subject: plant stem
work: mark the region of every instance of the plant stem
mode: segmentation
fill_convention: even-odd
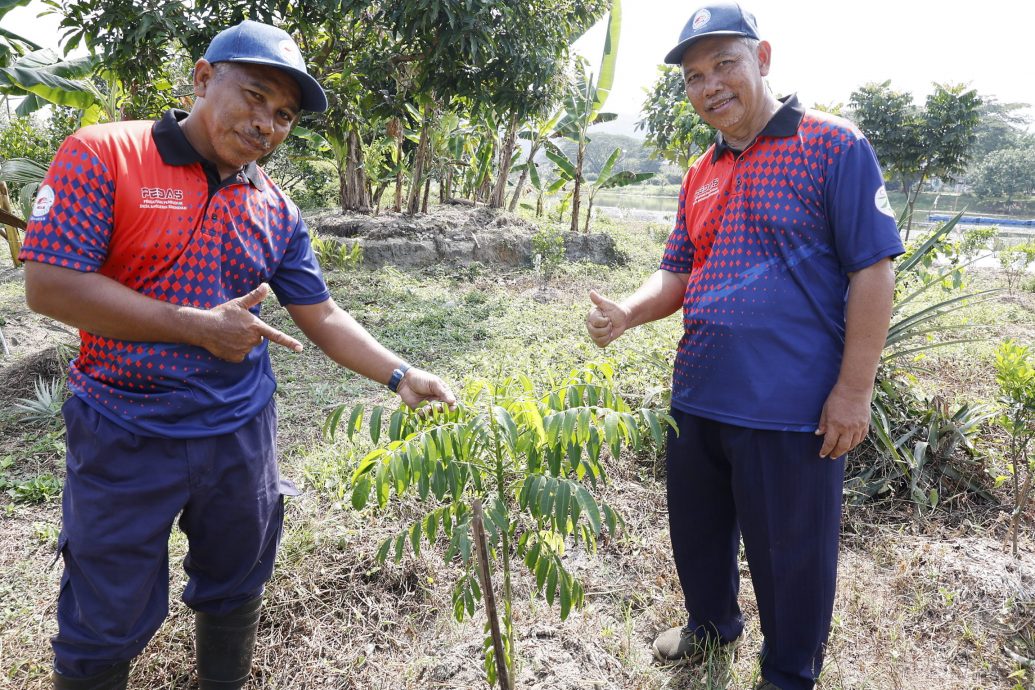
[[[488,546],[486,541],[483,523],[483,513],[481,500],[477,498],[473,502],[473,519],[472,523],[477,551],[479,573],[486,610],[492,636],[496,665],[497,677],[501,690],[512,690],[506,654],[500,630],[488,559]]]
[[[508,517],[508,524],[501,529],[501,550],[503,559],[504,581],[503,589],[504,609],[504,623],[507,637],[510,642],[510,653],[507,659],[513,677],[516,666],[516,641],[513,634],[511,568],[509,540],[509,532],[510,526]],[[500,440],[500,433],[494,410],[495,404],[495,391],[489,401],[489,421],[493,434],[496,469],[497,494],[500,500],[506,502],[506,481],[504,469],[504,456]]]

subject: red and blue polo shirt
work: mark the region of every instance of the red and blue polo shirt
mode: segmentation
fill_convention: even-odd
[[[267,281],[282,304],[316,304],[330,298],[299,210],[255,163],[226,180],[191,147],[177,122],[188,114],[174,109],[156,123],[140,121],[87,126],[68,138],[60,148],[37,195],[20,258],[104,275],[156,300],[208,309],[243,295]],[[81,348],[69,371],[70,389],[92,407],[127,430],[142,435],[176,438],[206,437],[231,432],[253,418],[268,404],[276,387],[265,340],[238,364],[218,359],[202,348],[183,344],[116,340],[81,331]]]
[[[675,226],[667,242],[660,269],[690,275],[683,303],[684,330],[674,365],[672,405],[683,412],[748,428],[791,431],[815,431],[825,399],[837,380],[843,351],[848,274],[904,251],[876,157],[860,131],[844,119],[802,108],[791,95],[747,150],[735,152],[720,139],[689,169],[682,186]]]

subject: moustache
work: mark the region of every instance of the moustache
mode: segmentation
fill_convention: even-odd
[[[269,138],[257,130],[252,130],[245,135],[258,147],[268,151],[272,148],[272,144]]]

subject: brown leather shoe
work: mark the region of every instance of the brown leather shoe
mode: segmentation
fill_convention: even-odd
[[[653,641],[653,655],[659,662],[673,664],[699,664],[704,661],[708,653],[732,643],[726,643],[702,639],[696,636],[688,625],[687,627],[674,627],[664,631]]]

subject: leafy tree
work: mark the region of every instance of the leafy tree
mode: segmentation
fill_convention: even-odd
[[[975,129],[975,138],[972,150],[973,159],[979,163],[988,155],[996,151],[1016,148],[1035,147],[1035,137],[1026,130],[1032,119],[1024,113],[1030,106],[1024,103],[1002,103],[990,96],[983,96],[979,117],[979,123]]]
[[[542,205],[542,189],[538,176],[536,158],[554,132],[564,113],[563,110],[559,110],[549,117],[533,117],[527,123],[525,129],[520,132],[518,136],[528,142],[528,151],[525,163],[520,166],[520,175],[511,199],[509,210],[513,212],[516,208],[521,196],[526,179],[529,175],[533,175],[533,186],[538,191],[537,216],[541,215]]]
[[[650,88],[642,109],[642,118],[637,124],[637,129],[645,131],[645,143],[653,152],[654,157],[663,159],[677,165],[684,170],[712,144],[715,131],[701,120],[686,97],[681,68],[667,65],[658,67],[658,77]]]
[[[507,141],[513,142],[519,120],[526,114],[543,108],[556,96],[556,81],[571,40],[594,22],[605,8],[605,0],[532,0],[520,3],[501,3],[496,0],[427,0],[393,3],[376,0],[314,0],[304,3],[275,0],[264,4],[246,0],[198,0],[190,4],[171,0],[51,0],[63,13],[68,40],[81,40],[136,93],[136,85],[171,80],[164,66],[182,52],[196,60],[215,31],[247,17],[282,26],[296,37],[315,75],[330,92],[331,109],[324,116],[309,116],[305,123],[323,133],[339,167],[343,207],[369,210],[370,183],[366,178],[363,158],[365,149],[381,139],[386,122],[391,125],[399,154],[408,146],[398,135],[406,104],[418,107],[417,143],[413,153],[409,211],[414,212],[429,172],[430,134],[438,116],[461,98],[496,109],[508,126]],[[498,160],[509,170],[506,145]]]
[[[1005,197],[1008,203],[1014,195],[1031,193],[1035,188],[1035,146],[1023,148],[1012,148],[993,151],[985,155],[977,165],[972,178],[974,192],[981,197]]]
[[[605,43],[597,76],[590,74],[585,60],[580,57],[575,62],[575,78],[564,99],[565,115],[557,126],[557,134],[576,144],[574,160],[568,159],[560,149],[551,142],[545,153],[574,184],[569,198],[571,202],[571,233],[578,232],[586,147],[590,141],[588,130],[592,125],[614,120],[617,114],[601,112],[613,83],[621,25],[621,9],[620,0],[612,0]]]
[[[1014,557],[1018,558],[1018,537],[1024,512],[1031,499],[1035,472],[1035,458],[1029,450],[1035,437],[1035,359],[1029,347],[1008,340],[1000,344],[996,354],[996,379],[1002,394],[1000,401],[1002,408],[997,420],[1000,426],[1009,433],[1009,442],[1006,451],[1015,507],[1011,513],[1012,551]]]
[[[915,203],[925,181],[932,179],[950,179],[963,173],[971,157],[982,101],[975,90],[967,90],[961,85],[935,85],[923,108],[915,106],[911,93],[892,90],[889,80],[879,84],[868,84],[853,92],[850,98],[853,118],[870,141],[888,174],[898,178],[907,197],[907,221],[905,239],[909,238]]]

